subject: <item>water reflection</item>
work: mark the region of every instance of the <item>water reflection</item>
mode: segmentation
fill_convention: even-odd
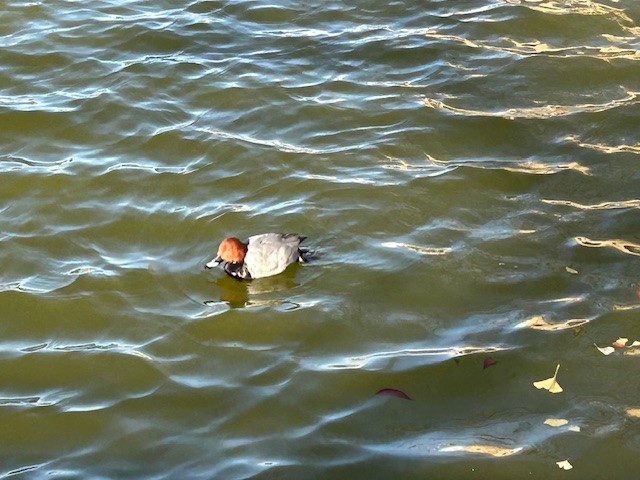
[[[249,281],[239,281],[226,275],[221,275],[214,283],[219,290],[220,294],[219,300],[211,300],[204,302],[208,305],[215,305],[222,301],[232,308],[241,308],[265,305],[287,305],[286,310],[297,308],[298,305],[289,301],[284,301],[279,297],[271,297],[270,295],[275,293],[288,291],[299,285],[293,278],[293,272],[286,272],[285,274],[277,275],[270,277],[254,279]]]
[[[435,98],[431,98],[425,95],[420,97],[423,104],[429,108],[446,112],[451,114],[469,117],[481,116],[482,117],[497,117],[509,119],[543,119],[567,116],[582,113],[597,113],[629,105],[636,103],[639,93],[622,88],[622,94],[616,98],[600,103],[595,102],[578,104],[568,104],[564,105],[547,103],[549,104],[524,107],[514,107],[496,110],[491,110],[469,109],[455,106]]]
[[[621,239],[616,239],[596,240],[581,236],[575,237],[576,242],[582,246],[595,248],[606,247],[611,247],[624,253],[632,255],[640,256],[640,244]]]

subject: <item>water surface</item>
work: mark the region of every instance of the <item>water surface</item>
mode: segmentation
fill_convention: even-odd
[[[619,337],[640,341],[638,286],[640,282],[639,191],[640,7],[632,0],[359,2],[239,1],[145,2],[87,1],[7,2],[0,16],[0,210],[2,214],[0,296],[0,478],[308,478],[568,478],[635,478],[640,447],[636,346],[600,353]],[[266,231],[295,231],[306,235],[316,258],[275,277],[242,283],[202,268],[225,235],[247,236]],[[559,363],[560,394],[535,389],[532,382],[550,377]],[[399,389],[412,399],[375,394],[383,388]],[[543,423],[550,418],[568,421],[557,428]],[[557,467],[565,459],[574,467],[571,473]]]

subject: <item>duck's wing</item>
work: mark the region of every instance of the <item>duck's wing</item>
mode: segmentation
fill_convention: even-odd
[[[247,243],[253,245],[274,244],[272,243],[281,244],[295,244],[296,248],[301,243],[308,237],[302,236],[296,233],[265,233],[263,234],[255,235],[248,238]]]
[[[253,236],[249,238],[249,245],[245,259],[245,265],[253,278],[265,277],[278,274],[285,270],[288,265],[297,261],[301,255],[298,247],[300,243],[300,236],[293,234],[278,234],[270,233]]]

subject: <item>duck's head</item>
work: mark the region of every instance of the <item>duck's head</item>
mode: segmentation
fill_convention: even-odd
[[[235,237],[227,237],[220,243],[216,258],[215,258],[204,266],[207,268],[213,268],[217,266],[222,262],[239,263],[243,262],[247,251],[247,245]]]

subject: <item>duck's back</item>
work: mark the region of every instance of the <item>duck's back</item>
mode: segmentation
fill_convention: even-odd
[[[285,270],[287,266],[297,261],[300,257],[299,245],[306,238],[295,234],[287,234],[267,233],[249,237],[247,252],[244,262],[252,278],[259,278],[278,274]]]

